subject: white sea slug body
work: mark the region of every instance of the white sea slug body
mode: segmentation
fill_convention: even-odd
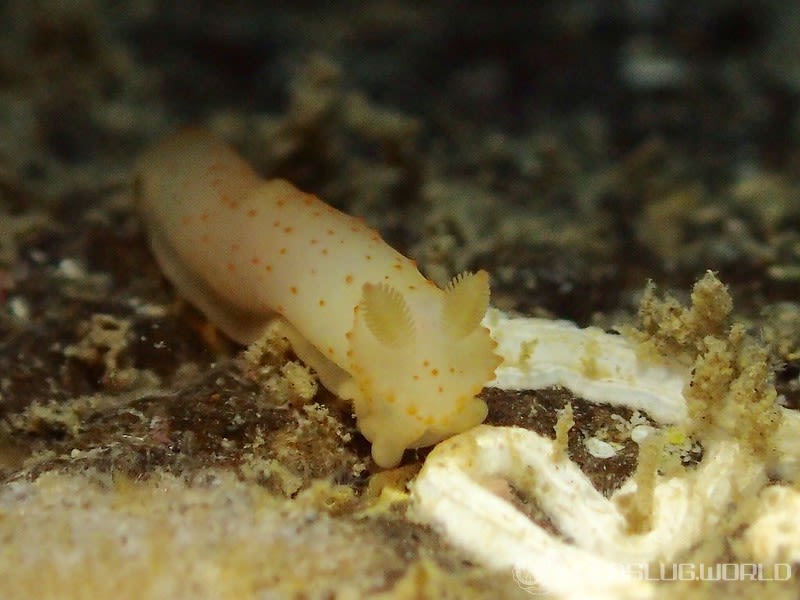
[[[456,277],[444,291],[421,275],[414,262],[394,250],[360,220],[344,214],[284,180],[263,180],[231,147],[201,129],[180,130],[146,152],[136,165],[133,191],[158,263],[177,289],[234,340],[246,344],[260,337],[268,323],[278,317],[298,356],[314,368],[325,386],[341,397],[353,401],[359,429],[371,443],[375,463],[386,468],[398,464],[405,449],[426,446],[481,423],[487,414],[486,404],[475,396],[490,379],[499,363],[489,331],[480,324],[489,302],[488,275],[483,271]]]

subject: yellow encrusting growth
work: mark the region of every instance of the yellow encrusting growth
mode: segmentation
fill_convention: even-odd
[[[649,285],[640,307],[641,330],[632,332],[633,338],[640,342],[645,355],[655,352],[675,356],[691,367],[691,380],[684,390],[691,421],[689,434],[706,440],[722,435],[735,437],[751,451],[759,455],[775,452],[770,439],[782,420],[778,408],[773,369],[765,346],[746,332],[744,325],[732,321],[733,301],[725,285],[710,271],[693,286],[690,307],[683,307],[675,298],[658,299],[653,285]]]
[[[245,345],[259,338],[269,323],[278,318],[297,355],[316,370],[323,385],[340,396],[353,401],[360,431],[371,441],[374,460],[384,468],[398,464],[405,449],[426,446],[481,423],[487,414],[486,404],[475,396],[492,377],[501,360],[494,352],[495,343],[481,321],[489,302],[488,275],[484,272],[458,275],[444,291],[422,276],[413,262],[390,247],[360,220],[344,214],[281,179],[264,180],[229,146],[202,130],[187,129],[174,134],[147,151],[137,163],[134,180],[134,197],[148,230],[151,247],[165,275],[226,334]]]

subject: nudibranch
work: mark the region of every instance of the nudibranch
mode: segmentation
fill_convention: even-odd
[[[492,379],[501,359],[493,352],[496,344],[481,322],[489,303],[489,280],[485,271],[457,276],[444,290],[425,278],[412,261],[393,249],[359,219],[347,215],[282,179],[264,180],[233,148],[202,129],[183,129],[147,150],[135,165],[134,198],[147,230],[151,248],[163,272],[178,290],[228,336],[243,345],[257,340],[271,321],[278,319],[297,356],[315,370],[324,386],[342,398],[352,400],[359,430],[372,444],[372,456],[380,467],[398,465],[405,449],[428,446],[481,423],[487,415],[486,403],[475,395]]]

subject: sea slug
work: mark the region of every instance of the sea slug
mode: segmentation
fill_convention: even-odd
[[[373,229],[281,179],[264,180],[230,146],[201,129],[183,129],[147,150],[136,164],[133,183],[135,201],[147,229],[151,248],[162,270],[178,291],[235,341],[247,344],[257,339],[272,320],[278,318],[298,357],[315,369],[323,385],[342,398],[352,400],[359,430],[372,444],[372,456],[380,467],[398,465],[405,449],[428,446],[483,422],[488,407],[476,394],[492,379],[501,359],[494,353],[495,342],[481,322],[489,303],[488,275],[483,271],[457,276],[443,291],[419,272],[414,262],[387,245]]]

